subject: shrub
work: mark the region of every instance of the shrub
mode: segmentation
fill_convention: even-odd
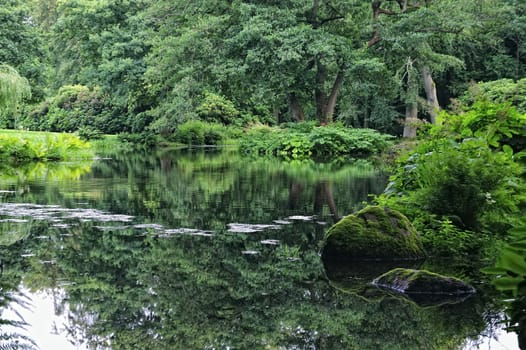
[[[223,125],[216,123],[209,123],[197,120],[191,120],[179,125],[177,129],[174,137],[176,141],[189,145],[219,145],[230,136],[235,135],[235,131],[231,128],[228,128]]]
[[[152,132],[148,132],[136,133],[122,133],[117,136],[118,140],[122,143],[129,144],[131,149],[142,148],[149,148],[147,149],[153,148],[158,145],[159,139],[157,135]]]
[[[0,158],[10,158],[16,161],[47,160],[87,159],[93,156],[89,145],[74,135],[64,134],[40,134],[36,136],[0,135]]]
[[[109,134],[120,132],[128,129],[125,119],[120,116],[120,111],[114,107],[106,95],[105,95],[96,87],[92,89],[81,85],[68,85],[60,88],[56,95],[34,107],[26,113],[26,117],[21,119],[20,125],[35,130],[43,130],[59,132],[74,132],[81,128],[88,128]]]
[[[526,146],[526,114],[522,114],[509,104],[502,103],[498,104],[486,101],[479,101],[474,103],[469,111],[455,114],[442,113],[443,125],[436,128],[432,133],[452,136],[458,139],[473,137],[484,138],[493,147],[498,148],[507,145],[511,147],[516,151],[522,151]]]
[[[84,127],[80,127],[77,131],[78,136],[83,140],[98,140],[103,138],[103,136],[102,132],[94,128],[86,126],[82,126]]]
[[[513,161],[509,154],[502,152],[495,152],[482,140],[472,139],[457,143],[450,140],[431,141],[423,144],[410,156],[400,161],[383,196],[378,198],[383,205],[391,205],[415,218],[428,212],[441,218],[447,218],[461,228],[472,230],[486,229],[497,233],[500,229],[499,224],[506,225],[507,215],[517,211],[517,206],[520,201],[520,192],[523,186],[519,177],[522,171],[520,166]]]
[[[469,108],[478,101],[484,101],[496,104],[509,103],[518,109],[522,113],[526,113],[526,77],[516,82],[510,79],[503,79],[486,82],[482,82],[472,85],[468,91],[459,99],[462,105]]]
[[[333,160],[337,158],[346,156],[353,157],[365,156],[385,150],[389,144],[391,136],[382,134],[370,129],[360,129],[346,128],[340,125],[322,126],[316,126],[311,123],[298,123],[298,125],[291,124],[289,128],[258,128],[252,129],[241,139],[240,148],[244,154],[265,155],[270,155],[289,160],[297,160],[314,158],[325,160]]]
[[[509,318],[508,322],[509,326],[507,330],[512,331],[521,332],[521,326],[526,323],[526,286],[526,222],[524,219],[520,224],[510,230],[511,241],[504,247],[494,267],[483,269],[484,272],[493,276],[493,284],[503,295],[507,300],[506,307],[506,312]]]
[[[226,125],[234,123],[235,120],[240,114],[232,102],[223,96],[210,92],[205,92],[203,102],[197,107],[196,111],[198,115],[202,120],[213,123],[221,123]]]

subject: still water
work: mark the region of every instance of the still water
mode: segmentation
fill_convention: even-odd
[[[0,348],[29,349],[328,349],[517,349],[516,336],[501,329],[502,305],[480,277],[477,266],[439,262],[431,266],[433,270],[467,278],[480,292],[467,300],[441,303],[420,303],[371,289],[368,283],[386,267],[359,265],[328,272],[320,260],[319,249],[324,232],[342,216],[361,208],[370,195],[379,193],[385,188],[386,174],[362,160],[348,165],[298,164],[242,159],[233,152],[201,149],[148,155],[132,154],[115,156],[90,163],[36,164],[16,169],[0,168],[0,259],[2,265],[0,287]]]

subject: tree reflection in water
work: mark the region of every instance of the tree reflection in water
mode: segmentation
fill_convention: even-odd
[[[424,308],[406,300],[382,293],[358,293],[341,288],[328,278],[317,251],[326,227],[340,216],[355,211],[370,194],[382,191],[386,180],[375,168],[364,163],[348,166],[286,164],[266,161],[249,162],[227,153],[201,153],[163,155],[159,158],[131,155],[98,162],[80,180],[8,182],[0,179],[0,185],[16,194],[5,200],[4,209],[15,203],[37,203],[55,214],[40,219],[30,213],[21,218],[14,211],[2,213],[0,219],[29,220],[18,224],[28,232],[5,251],[9,259],[3,260],[18,277],[13,283],[16,287],[21,281],[32,290],[64,290],[63,297],[57,302],[57,310],[68,314],[70,337],[85,340],[94,349],[225,349],[230,348],[341,349],[460,349],[468,339],[477,337],[487,326],[485,317],[498,307],[484,294],[460,304]],[[247,225],[245,230],[231,229],[233,224]],[[4,225],[0,237],[13,230]],[[30,190],[19,194],[18,185]],[[364,287],[369,281],[364,277],[360,282]]]

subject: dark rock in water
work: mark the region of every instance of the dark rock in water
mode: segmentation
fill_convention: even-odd
[[[362,280],[369,284],[373,279],[386,272],[398,267],[417,269],[421,267],[423,263],[423,260],[384,261],[380,260],[368,261],[349,261],[325,260],[323,262],[326,275],[328,279],[332,281],[355,280]]]
[[[425,254],[420,237],[408,219],[398,211],[377,206],[369,206],[355,214],[348,215],[330,228],[326,234],[322,254],[324,260],[352,261],[375,260],[416,260],[424,258]]]
[[[475,289],[461,280],[453,277],[445,276],[427,271],[423,270],[417,270],[401,268],[396,268],[382,275],[374,280],[373,284],[379,287],[385,288],[409,295],[413,294],[442,295],[448,296],[455,295],[463,295],[475,293]]]

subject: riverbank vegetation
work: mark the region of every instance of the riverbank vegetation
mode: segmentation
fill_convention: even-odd
[[[17,131],[9,130],[0,130],[0,158],[10,160],[14,162],[40,161],[55,160],[91,159],[95,156],[87,142],[81,140],[78,136],[72,134],[40,132]]]

